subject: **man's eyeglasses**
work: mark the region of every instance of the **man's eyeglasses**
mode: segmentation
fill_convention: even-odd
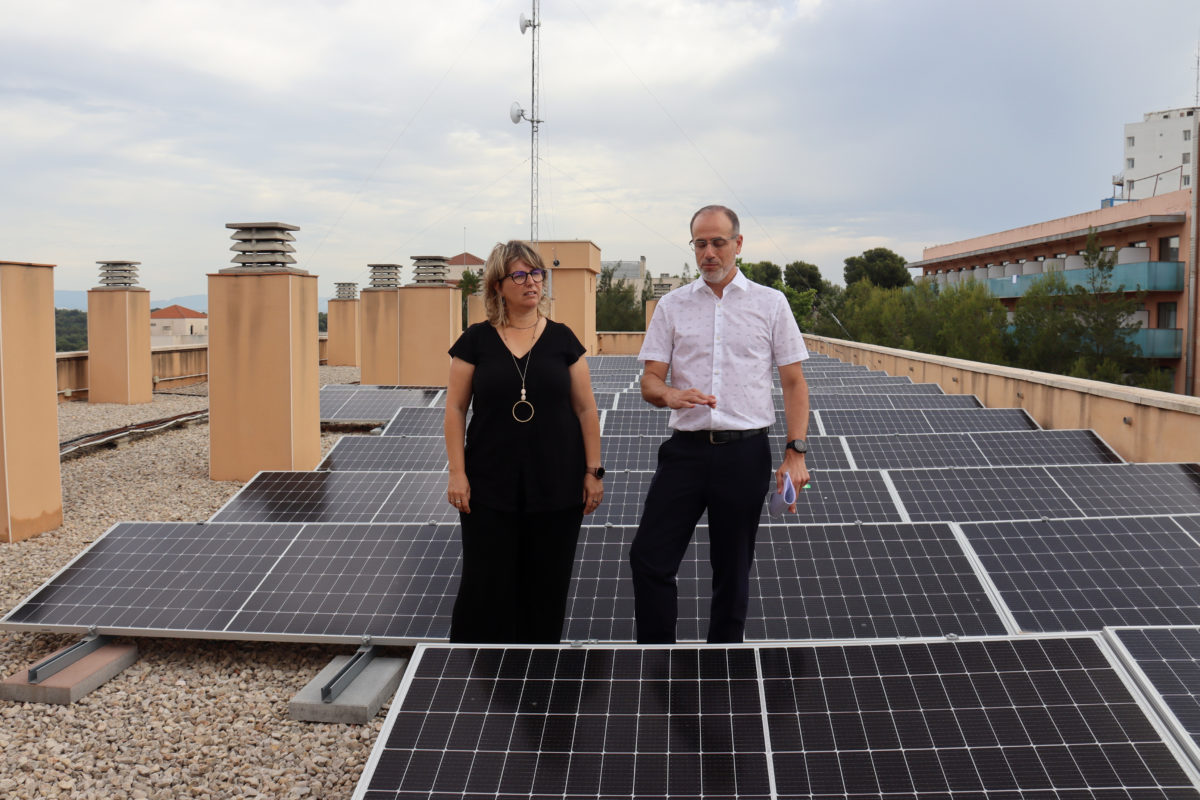
[[[717,250],[721,250],[729,244],[735,241],[736,237],[732,238],[725,238],[720,237],[711,239],[694,239],[689,243],[695,250],[700,251],[704,250],[710,245]]]
[[[511,278],[514,284],[519,285],[524,285],[529,278],[533,278],[533,280],[540,283],[544,281],[546,275],[546,271],[538,267],[527,272],[523,270],[516,270],[504,277]]]

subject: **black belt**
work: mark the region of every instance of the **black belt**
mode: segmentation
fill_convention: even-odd
[[[706,442],[710,444],[722,444],[767,433],[767,428],[747,430],[708,430],[688,431],[676,430],[672,435]]]

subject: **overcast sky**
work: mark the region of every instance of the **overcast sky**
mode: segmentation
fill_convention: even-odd
[[[815,262],[827,279],[841,283],[843,258],[880,245],[919,261],[922,248],[1097,208],[1122,164],[1123,125],[1155,110],[1194,105],[1200,10],[1197,0],[746,0],[544,0],[541,7],[540,239],[592,239],[605,260],[647,258],[650,271],[677,273],[689,258],[687,221],[700,204],[724,202],[742,214],[745,260]],[[521,0],[174,1],[0,0],[0,166],[0,259],[56,264],[55,288],[84,290],[97,284],[97,259],[141,260],[141,283],[160,299],[206,292],[205,275],[230,265],[228,222],[280,221],[296,225],[298,265],[319,276],[321,297],[333,295],[335,281],[368,282],[367,264],[470,251],[484,258],[496,241],[529,236],[530,126],[508,121],[512,101],[530,106],[531,34],[518,31],[518,14],[533,14]]]

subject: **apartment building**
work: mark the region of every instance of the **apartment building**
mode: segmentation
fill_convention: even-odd
[[[1071,285],[1087,285],[1082,254],[1090,228],[1098,234],[1103,248],[1115,252],[1114,285],[1122,285],[1127,292],[1146,292],[1137,316],[1143,327],[1134,336],[1142,356],[1175,373],[1175,392],[1197,395],[1195,371],[1196,339],[1196,255],[1189,245],[1194,235],[1195,202],[1191,188],[1110,206],[1093,211],[925,249],[922,260],[907,266],[921,270],[921,277],[945,286],[971,280],[986,282],[988,288],[1011,310],[1032,282],[1046,272],[1061,271]]]
[[[1146,113],[1142,122],[1125,124],[1124,129],[1124,153],[1123,168],[1113,179],[1115,200],[1129,200],[1142,199],[1189,188],[1192,181],[1192,166],[1197,157],[1196,116],[1200,108],[1188,107]]]

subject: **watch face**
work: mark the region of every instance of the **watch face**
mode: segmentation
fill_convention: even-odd
[[[797,452],[806,453],[808,449],[806,441],[802,440],[792,440],[787,443],[787,448],[791,449]]]

